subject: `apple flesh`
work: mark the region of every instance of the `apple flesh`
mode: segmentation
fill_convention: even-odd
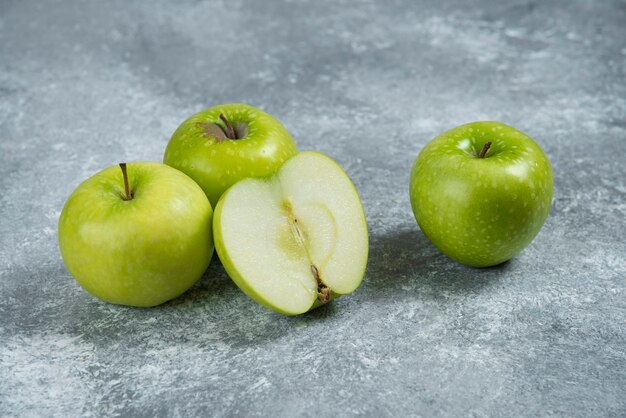
[[[301,314],[325,303],[334,297],[353,292],[362,281],[368,257],[368,233],[365,215],[357,192],[349,178],[336,162],[323,154],[312,152],[301,152],[286,162],[274,176],[264,179],[246,179],[231,187],[221,198],[216,208],[214,220],[215,245],[220,259],[230,277],[251,298],[268,308],[287,315]]]
[[[157,305],[181,295],[200,278],[208,266],[213,253],[212,228],[212,208],[201,188],[183,173],[165,165],[151,162],[137,162],[122,166],[127,173],[126,177],[118,166],[109,167],[80,184],[65,204],[59,220],[59,243],[62,256],[69,271],[83,288],[98,298],[111,303],[145,307]]]
[[[164,163],[180,170],[197,182],[205,192],[214,208],[219,198],[230,186],[247,177],[264,177],[272,174],[288,159],[297,153],[297,148],[289,133],[277,119],[259,109],[243,104],[223,104],[202,111],[188,118],[177,128],[167,146],[164,156]]]
[[[548,158],[537,144],[525,134],[507,125],[497,122],[476,122],[457,127],[442,134],[428,143],[417,158],[412,170],[410,184],[410,198],[415,217],[424,234],[446,255],[467,265],[478,267],[494,266],[508,260],[525,248],[536,236],[549,214],[553,192],[553,174]]]

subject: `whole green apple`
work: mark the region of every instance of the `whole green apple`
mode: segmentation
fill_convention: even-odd
[[[164,163],[178,169],[188,175],[201,186],[214,208],[223,193],[232,185],[247,177],[264,177],[272,174],[288,159],[297,153],[297,148],[289,133],[278,120],[261,110],[245,104],[223,104],[202,111],[185,120],[176,130],[167,146],[164,156]]]
[[[469,266],[482,267],[497,265],[513,257],[528,245],[538,233],[549,214],[553,192],[553,176],[550,163],[541,148],[527,135],[507,125],[497,122],[474,122],[454,128],[440,135],[427,144],[417,158],[412,170],[410,182],[410,198],[415,217],[424,234],[447,256]]]
[[[100,299],[117,304],[146,307],[158,305],[183,293],[200,278],[208,266],[213,253],[212,226],[213,209],[201,188],[191,179],[181,172],[163,164],[150,162],[136,162],[107,168],[80,184],[66,202],[59,219],[59,245],[63,259],[69,271],[83,288]]]
[[[263,179],[248,178],[237,183],[224,194],[216,207],[214,219],[215,245],[221,261],[232,280],[250,297],[267,308],[289,315],[301,314],[326,303],[337,296],[353,292],[360,284],[364,275],[368,256],[368,230],[365,215],[357,191],[347,175],[335,161],[321,153],[301,152],[289,160],[271,177]]]

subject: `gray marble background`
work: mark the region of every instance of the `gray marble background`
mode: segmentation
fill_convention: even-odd
[[[626,4],[622,1],[537,2],[533,1],[251,1],[4,1],[0,1],[0,416],[8,416],[452,416],[625,416],[626,410]],[[104,304],[84,292],[65,270],[57,246],[57,220],[64,201],[80,182],[100,169],[123,160],[160,160],[170,134],[185,117],[212,104],[242,101],[261,107],[281,119],[302,149],[320,150],[340,161],[361,193],[371,233],[370,261],[364,283],[356,293],[306,315],[289,319],[263,309],[241,293],[225,274],[216,257],[199,285],[178,299],[154,309],[136,309]],[[546,150],[555,170],[555,196],[551,216],[533,244],[505,266],[481,270],[464,267],[442,256],[418,230],[407,197],[409,174],[413,160],[427,140],[457,124],[484,119],[501,120],[531,135]]]

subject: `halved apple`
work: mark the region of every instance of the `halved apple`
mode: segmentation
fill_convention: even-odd
[[[300,153],[288,160],[274,176],[262,179],[244,179],[229,189],[219,201],[214,216],[214,233],[216,250],[228,274],[243,292],[263,306],[286,315],[301,314],[325,303],[337,296],[353,292],[360,284],[364,275],[368,256],[368,229],[361,201],[351,180],[336,162],[323,154],[308,151]]]

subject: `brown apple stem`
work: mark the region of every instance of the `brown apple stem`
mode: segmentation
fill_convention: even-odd
[[[479,158],[485,158],[485,156],[488,150],[489,150],[492,143],[493,142],[486,142],[483,147],[479,155]]]
[[[122,196],[123,200],[127,201],[132,199],[133,197],[129,186],[126,163],[119,163],[123,176],[125,192],[125,196]]]
[[[225,125],[225,132],[228,138],[231,139],[238,139],[237,136],[236,132],[234,128],[223,113],[220,113],[219,117]]]

